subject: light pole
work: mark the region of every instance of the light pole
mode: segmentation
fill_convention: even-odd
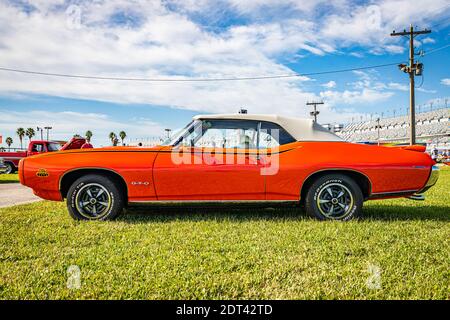
[[[37,131],[39,132],[40,130],[41,136],[41,140],[43,140],[43,128],[39,127],[37,127]]]
[[[314,122],[318,123],[317,122],[317,117],[320,112],[320,111],[317,110],[317,105],[322,105],[325,103],[322,101],[320,102],[307,102],[306,104],[307,106],[312,105],[313,107],[313,111],[310,112],[310,115],[314,117]]]
[[[52,128],[51,126],[47,126],[43,128],[46,129],[47,139],[48,142],[49,140],[49,130],[53,129]]]
[[[377,133],[378,147],[380,144],[380,128],[381,130],[380,122],[380,118],[377,118],[376,120],[377,124],[375,128],[377,129]]]
[[[167,133],[167,137],[169,140],[170,136],[172,130],[168,128],[166,130],[165,128],[166,135]]]

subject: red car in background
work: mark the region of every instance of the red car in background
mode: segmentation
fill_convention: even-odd
[[[82,145],[86,142],[86,139],[78,137],[74,137],[68,142],[64,144],[64,142],[42,140],[38,140],[30,141],[27,149],[18,151],[10,152],[0,152],[0,158],[3,158],[3,162],[6,167],[5,173],[13,173],[18,170],[19,161],[23,158],[46,152],[51,152],[63,150],[80,149]]]

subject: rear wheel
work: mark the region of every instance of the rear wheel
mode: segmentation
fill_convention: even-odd
[[[67,195],[67,206],[71,217],[77,220],[111,220],[117,217],[122,212],[124,205],[124,200],[121,192],[112,179],[101,175],[90,174],[82,177],[75,181],[69,189]]]
[[[305,209],[308,214],[321,220],[339,220],[346,221],[354,218],[360,215],[363,203],[363,195],[359,186],[355,181],[347,176],[339,174],[331,174],[319,178],[312,184],[306,195],[305,204]]]

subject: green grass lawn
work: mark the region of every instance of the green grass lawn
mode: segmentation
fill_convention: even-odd
[[[7,183],[17,183],[19,182],[19,178],[17,173],[15,174],[0,174],[0,184]]]
[[[248,209],[244,210],[220,209],[202,209],[150,210],[145,214],[133,211],[113,222],[75,222],[70,219],[63,203],[44,202],[0,209],[0,299],[87,299],[91,298],[136,299],[218,299],[351,299],[450,299],[450,171],[447,167],[442,172],[437,186],[428,192],[426,201],[421,202],[404,199],[367,202],[364,211],[365,219],[343,223],[315,221],[292,209]],[[67,270],[73,264],[81,269],[81,288],[67,289],[68,274]],[[367,282],[379,284],[378,289],[376,285],[369,288]],[[379,270],[379,277],[372,271]]]

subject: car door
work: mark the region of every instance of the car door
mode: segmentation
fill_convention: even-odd
[[[258,135],[258,122],[245,120],[198,120],[191,126],[177,144],[164,147],[159,153],[155,161],[153,172],[156,192],[158,200],[190,200],[195,201],[212,200],[216,201],[225,200],[265,200],[265,177],[260,173],[264,165],[258,155],[257,143]]]
[[[304,168],[308,166],[306,159],[302,157],[302,150],[299,143],[285,130],[277,124],[269,122],[261,122],[259,151],[260,155],[260,161],[264,162],[263,176],[265,176],[266,200],[271,201],[298,201],[300,189],[302,182],[300,178],[303,174]]]

